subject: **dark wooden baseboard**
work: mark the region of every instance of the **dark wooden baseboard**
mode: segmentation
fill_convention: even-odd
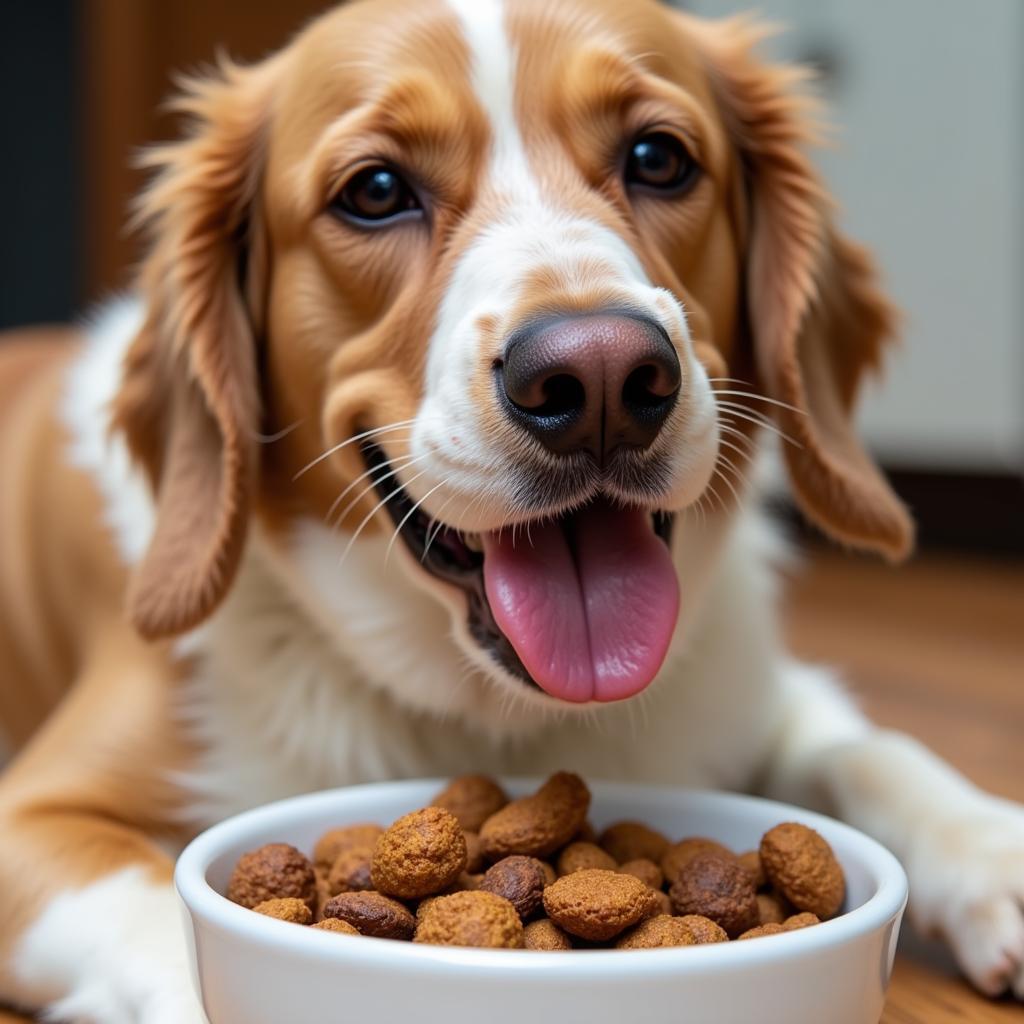
[[[887,475],[898,493],[912,511],[918,527],[918,546],[920,550],[949,551],[990,556],[1024,558],[1024,475],[935,471],[888,466]],[[817,533],[801,521],[798,532],[810,536]]]

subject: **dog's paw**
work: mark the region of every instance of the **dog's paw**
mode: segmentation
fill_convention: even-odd
[[[997,997],[1008,990],[1024,1002],[1024,807],[987,797],[939,823],[931,825],[920,832],[908,866],[911,888],[911,918],[922,930],[940,933],[951,947],[963,972],[982,993]]]

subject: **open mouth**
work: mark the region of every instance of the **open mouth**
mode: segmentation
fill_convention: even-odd
[[[680,588],[668,548],[674,521],[673,514],[621,507],[600,498],[571,513],[496,532],[468,536],[436,522],[391,480],[377,487],[408,550],[430,574],[461,589],[467,596],[469,630],[476,643],[509,673],[559,699],[575,703],[622,700],[641,691],[651,682],[665,658],[678,615]],[[386,463],[385,453],[369,443],[363,453],[371,470]]]

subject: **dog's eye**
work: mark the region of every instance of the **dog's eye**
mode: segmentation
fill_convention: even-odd
[[[349,220],[364,223],[378,223],[393,220],[404,214],[421,211],[422,208],[413,191],[398,172],[389,167],[377,165],[365,168],[354,175],[343,187],[331,203],[331,209]]]
[[[677,193],[689,187],[699,174],[699,166],[679,139],[665,132],[655,132],[641,137],[634,141],[628,153],[625,170],[625,180],[627,184],[644,186],[649,189]]]

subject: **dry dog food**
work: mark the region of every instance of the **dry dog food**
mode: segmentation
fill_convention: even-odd
[[[559,771],[531,796],[511,801],[496,782],[480,774],[454,779],[427,807],[403,816],[388,827],[366,823],[331,829],[318,840],[311,860],[293,846],[276,842],[241,856],[229,881],[227,897],[260,914],[318,930],[431,944],[554,951],[601,946],[632,950],[684,946],[753,939],[812,926],[838,913],[845,897],[844,875],[827,842],[813,830],[795,823],[782,823],[765,834],[758,849],[737,854],[713,838],[694,835],[674,841],[639,821],[618,821],[597,834],[587,821],[591,795],[579,776]]]

